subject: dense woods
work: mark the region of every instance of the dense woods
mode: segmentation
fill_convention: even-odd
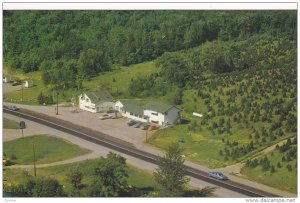
[[[82,80],[86,78],[89,79],[101,72],[110,70],[115,65],[123,65],[134,64],[157,58],[166,52],[184,50],[198,46],[208,41],[213,41],[200,47],[201,58],[196,57],[199,53],[191,52],[191,57],[195,56],[194,60],[189,62],[193,69],[197,69],[200,61],[201,66],[209,67],[216,72],[226,72],[236,69],[242,69],[248,67],[253,60],[245,54],[251,41],[244,41],[251,36],[265,34],[271,37],[286,37],[288,41],[296,38],[296,12],[290,11],[262,11],[256,12],[248,11],[142,11],[15,11],[4,11],[4,61],[13,68],[22,69],[24,73],[42,69],[44,83],[62,85],[66,88],[71,87],[81,88]],[[167,62],[160,62],[167,67],[161,72],[168,76],[174,63],[178,63],[177,69],[186,69],[187,64],[182,58],[186,56],[167,55],[163,55],[163,59],[174,59]],[[169,79],[173,80],[180,79],[176,82],[183,87],[187,78],[187,74],[178,73]],[[237,61],[242,54],[244,58],[241,63]],[[204,54],[215,56],[213,61]],[[258,37],[251,42],[261,39]],[[263,42],[268,43],[267,39]]]

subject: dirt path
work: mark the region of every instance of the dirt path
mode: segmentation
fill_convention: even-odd
[[[236,163],[236,164],[221,168],[215,169],[216,170],[221,171],[227,174],[235,175],[237,176],[244,177],[244,175],[240,173],[242,168],[243,168],[245,164],[242,160],[242,162]],[[251,159],[253,159],[259,157],[260,157],[269,153],[275,149],[277,144],[280,146],[286,143],[287,139],[285,139],[269,147],[268,147],[254,155],[253,155]]]

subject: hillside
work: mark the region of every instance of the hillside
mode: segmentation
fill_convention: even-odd
[[[259,178],[252,177],[257,173],[280,176],[271,183],[282,189],[288,184],[278,184],[283,175],[288,176],[289,182],[296,181],[295,166],[296,159],[282,161],[285,168],[274,169],[276,162],[284,155],[295,152],[296,142],[288,151],[273,151],[274,157],[268,156],[272,162],[263,159],[259,166],[251,168],[249,164],[263,149],[290,138],[294,140],[297,135],[297,25],[296,11],[80,11],[4,11],[4,54],[5,64],[10,67],[12,72],[18,72],[20,76],[31,76],[37,78],[37,86],[27,92],[34,101],[41,91],[50,97],[55,89],[60,91],[60,101],[69,101],[71,97],[86,89],[105,89],[111,92],[115,98],[131,98],[138,99],[140,103],[156,100],[178,106],[182,111],[182,123],[155,132],[150,139],[149,143],[165,150],[170,143],[177,142],[183,147],[185,156],[189,159],[214,168],[226,166],[241,162],[248,164],[242,171],[251,178],[264,183],[268,182],[266,175]],[[5,94],[5,101],[20,102],[20,91]],[[193,116],[193,112],[204,114],[201,118]],[[295,182],[293,182],[290,191],[295,191]],[[263,168],[265,163],[269,163],[269,167]]]

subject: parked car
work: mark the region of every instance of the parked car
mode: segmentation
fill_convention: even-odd
[[[7,107],[9,108],[7,109],[15,111],[19,110],[19,108],[13,105]]]
[[[155,125],[151,125],[148,129],[150,131],[158,129],[159,127]]]
[[[141,127],[143,123],[138,121],[133,127],[136,128],[140,128]]]
[[[113,118],[112,115],[106,114],[103,115],[99,117],[100,120],[104,120]]]
[[[148,129],[150,125],[151,124],[145,123],[141,126],[142,131],[143,130],[148,130]]]
[[[17,80],[13,82],[12,85],[13,86],[21,85],[21,81],[19,80]]]
[[[215,178],[219,180],[228,180],[228,177],[223,174],[220,172],[210,172],[207,174],[211,177]]]
[[[129,126],[132,126],[138,122],[134,120],[131,120],[127,122],[128,127]]]

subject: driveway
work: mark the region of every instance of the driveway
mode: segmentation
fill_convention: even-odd
[[[14,91],[21,90],[22,88],[22,86],[20,85],[16,86],[12,86],[12,83],[3,83],[3,89],[2,87],[3,93],[4,94],[9,93]]]

